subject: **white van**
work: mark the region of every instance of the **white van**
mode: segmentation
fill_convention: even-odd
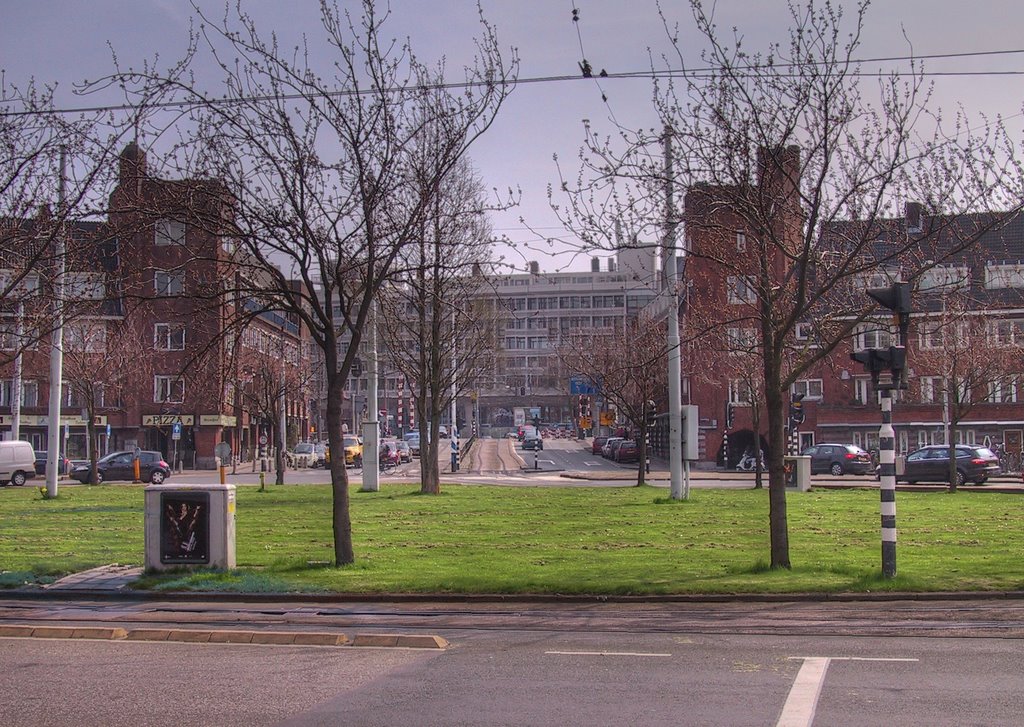
[[[9,482],[19,486],[24,485],[27,479],[35,476],[35,455],[31,443],[24,441],[0,441],[0,485],[5,485]]]

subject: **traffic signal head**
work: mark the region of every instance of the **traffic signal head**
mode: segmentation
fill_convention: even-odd
[[[867,295],[884,308],[893,311],[894,323],[898,326],[900,333],[900,342],[905,345],[912,311],[911,304],[911,287],[909,282],[898,282],[888,287],[882,288],[872,288],[867,290]]]
[[[805,419],[805,414],[802,401],[805,396],[803,393],[791,393],[790,416],[790,420],[796,425],[803,423]]]
[[[732,429],[734,422],[734,406],[732,402],[726,402],[726,408],[725,421],[727,429]]]

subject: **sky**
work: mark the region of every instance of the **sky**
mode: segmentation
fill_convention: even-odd
[[[589,269],[589,258],[572,254],[573,242],[549,207],[547,189],[558,184],[555,154],[568,175],[575,177],[585,118],[599,136],[614,133],[616,123],[630,128],[656,126],[649,80],[643,79],[577,79],[518,85],[493,126],[470,153],[487,188],[522,190],[518,208],[491,217],[495,234],[508,238],[516,248],[507,258],[521,266],[536,259],[544,272]],[[5,82],[21,84],[31,76],[41,83],[58,83],[58,103],[70,106],[84,105],[72,92],[73,83],[110,72],[112,47],[124,66],[138,65],[157,54],[166,63],[181,55],[187,39],[192,7],[184,0],[4,0],[0,40],[0,68]],[[502,47],[518,49],[521,80],[579,74],[578,62],[585,56],[597,73],[602,68],[613,74],[646,71],[671,49],[654,0],[480,0],[485,17],[496,27]],[[1015,50],[1024,48],[1020,35],[1024,10],[1017,0],[876,0],[868,11],[860,58]],[[1024,75],[1008,75],[1006,70],[1024,74],[1023,53],[927,61],[927,70],[956,75],[935,75],[935,108],[951,109],[962,103],[970,114],[1002,115],[1019,121],[1024,89]],[[476,26],[476,0],[392,0],[388,33],[398,38],[408,37],[423,60],[444,59],[452,70],[469,61]],[[748,48],[764,48],[770,40],[784,40],[789,18],[785,0],[719,0],[714,4],[717,23],[725,31],[737,25]],[[262,27],[293,39],[304,33],[315,36],[320,26],[315,0],[241,0]],[[686,1],[662,0],[662,13],[678,27],[686,63],[697,66],[702,48]],[[224,2],[200,0],[201,7],[217,15]],[[338,0],[340,8],[356,7],[352,0]],[[877,62],[875,66],[889,70],[893,64]],[[964,71],[988,73],[965,76]]]

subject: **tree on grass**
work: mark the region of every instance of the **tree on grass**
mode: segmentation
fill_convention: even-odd
[[[791,567],[783,460],[789,393],[793,384],[837,349],[873,310],[863,291],[866,278],[884,267],[896,267],[906,281],[945,259],[920,260],[911,254],[930,238],[956,241],[943,249],[943,256],[955,257],[1002,220],[997,216],[964,218],[963,211],[1020,209],[1023,176],[1014,156],[1014,145],[998,123],[974,127],[959,115],[951,127],[933,113],[923,74],[880,74],[875,88],[864,88],[860,41],[868,4],[859,2],[850,18],[836,4],[790,4],[791,26],[788,41],[750,52],[740,31],[722,32],[704,1],[690,0],[691,17],[705,45],[701,73],[687,73],[685,57],[693,46],[666,23],[673,47],[672,72],[656,79],[655,106],[663,127],[654,133],[627,130],[605,142],[589,129],[578,184],[562,184],[570,203],[560,213],[590,247],[609,244],[612,217],[642,239],[665,219],[665,188],[685,201],[687,283],[692,283],[685,335],[697,340],[726,320],[741,321],[757,330],[768,439],[770,564],[774,569]],[[908,199],[922,202],[930,223],[913,231],[886,225]],[[817,346],[801,346],[794,336],[798,323],[811,327]],[[659,152],[668,142],[678,163],[667,170]],[[714,300],[716,305],[699,311],[700,300]]]
[[[504,57],[495,32],[481,14],[475,59],[456,84],[450,82],[444,64],[428,65],[405,43],[396,43],[384,34],[389,12],[380,12],[373,0],[365,0],[349,12],[323,1],[319,9],[323,41],[334,55],[325,67],[314,66],[308,46],[287,51],[238,6],[218,21],[198,13],[201,26],[184,60],[165,75],[144,71],[116,75],[129,91],[170,88],[190,110],[190,124],[181,126],[180,159],[185,175],[217,179],[226,192],[223,216],[208,222],[233,243],[238,276],[222,283],[218,294],[244,299],[246,311],[280,311],[296,317],[322,355],[327,396],[327,435],[332,452],[343,452],[342,405],[344,390],[375,302],[391,286],[406,279],[405,256],[419,246],[424,220],[435,203],[431,190],[449,175],[491,124],[514,82],[517,59]],[[335,564],[344,565],[354,562],[348,479],[343,457],[331,457]],[[196,88],[188,75],[189,64],[201,54],[212,60],[223,76],[222,95],[206,95]],[[428,134],[433,153],[425,169],[417,153]]]

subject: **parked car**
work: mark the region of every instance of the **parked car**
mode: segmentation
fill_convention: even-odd
[[[618,461],[617,459],[618,455],[618,451],[624,442],[629,441],[623,438],[614,438],[609,449],[608,458],[614,461]]]
[[[904,474],[896,476],[898,480],[914,484],[918,482],[949,482],[949,449],[947,445],[927,446],[910,453],[906,458]],[[956,445],[956,483],[959,487],[969,481],[981,485],[990,477],[999,474],[1001,470],[997,456],[989,449],[985,447],[969,445]]]
[[[311,459],[311,467],[326,467],[329,462],[329,457],[328,446],[324,443],[317,443],[312,446],[314,450]]]
[[[608,437],[602,449],[602,456],[607,459],[612,458],[612,449],[616,442],[623,441],[624,437]]]
[[[405,440],[410,450],[411,455],[416,457],[420,456],[421,445],[420,442],[420,437],[418,433],[407,433],[405,436]]]
[[[598,455],[602,453],[602,449],[607,440],[607,437],[594,437],[592,444],[592,454]]]
[[[639,448],[637,444],[634,440],[623,440],[617,444],[615,451],[615,461],[620,463],[635,462],[639,461]]]
[[[45,476],[48,458],[48,451],[34,451],[35,458],[34,467],[36,476]],[[60,459],[59,474],[64,474],[70,471],[71,467],[71,461],[67,457],[62,455]]]
[[[23,486],[28,479],[35,476],[35,454],[31,444],[22,440],[0,441],[0,485],[5,485],[9,482],[17,486]]]
[[[407,463],[412,461],[412,455],[411,448],[408,441],[397,441],[394,443],[398,450],[401,463]]]
[[[132,451],[119,451],[107,455],[97,461],[97,473],[99,482],[119,480],[134,480],[134,456]],[[140,480],[157,484],[162,484],[171,474],[170,467],[163,457],[162,453],[154,451],[141,451],[139,455]],[[90,472],[90,464],[78,464],[72,469],[70,476],[83,484],[89,482]]]
[[[534,435],[528,435],[522,441],[522,449],[525,450],[541,451],[544,449],[543,440],[540,436]]]
[[[806,448],[802,454],[810,457],[811,474],[827,473],[837,476],[848,474],[860,475],[873,474],[875,470],[875,465],[868,452],[855,445],[849,444],[837,444],[823,443]]]
[[[314,459],[315,449],[313,444],[300,442],[295,445],[290,455],[292,462],[292,466],[303,468],[312,466]]]
[[[387,463],[397,465],[401,463],[401,455],[399,451],[397,442],[391,441],[381,442],[379,456],[378,458],[380,463]]]

